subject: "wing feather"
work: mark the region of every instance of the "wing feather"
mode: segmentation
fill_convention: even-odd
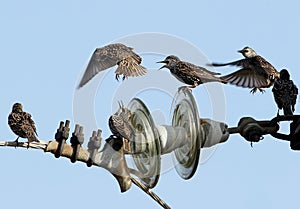
[[[137,63],[140,64],[142,60],[141,57],[132,51],[133,49],[123,44],[117,43],[113,44],[110,44],[101,48],[96,49],[91,57],[83,76],[80,82],[79,87],[79,88],[86,84],[88,81],[92,79],[95,75],[101,71],[105,70],[116,65],[121,61],[124,59],[131,58]]]
[[[228,75],[227,75],[220,77],[222,79],[232,84],[243,87],[252,88],[257,87],[269,85],[268,84],[267,78],[263,75],[261,75],[251,69],[247,68],[245,68],[240,70],[239,70]]]

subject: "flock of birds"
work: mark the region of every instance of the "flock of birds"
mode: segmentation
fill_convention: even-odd
[[[180,60],[176,55],[169,55],[162,61],[157,62],[164,64],[160,69],[165,68],[169,69],[171,74],[180,81],[188,85],[187,88],[194,88],[202,84],[209,82],[214,82],[229,83],[240,87],[251,88],[251,93],[259,91],[264,93],[264,89],[273,86],[272,90],[278,109],[277,115],[279,115],[279,109],[283,109],[283,115],[293,115],[298,93],[298,89],[291,79],[288,71],[284,68],[279,72],[268,61],[258,54],[251,47],[245,47],[239,51],[245,58],[236,61],[225,63],[212,63],[207,65],[216,67],[227,66],[238,66],[240,69],[223,77],[218,73],[210,71],[203,67],[195,65],[191,63]],[[147,69],[141,65],[142,59],[139,55],[134,52],[132,48],[120,43],[113,43],[95,50],[89,62],[82,78],[77,88],[81,88],[100,72],[117,65],[118,66],[115,72],[117,81],[122,76],[122,80],[128,77],[133,77],[145,75],[147,73]],[[21,103],[15,103],[8,118],[8,123],[13,132],[18,136],[16,140],[17,144],[19,137],[24,138],[28,138],[28,148],[30,142],[38,141],[35,125],[30,114],[23,111]],[[111,137],[130,139],[134,133],[129,123],[131,113],[123,104],[119,104],[119,110],[109,118],[109,126],[113,135]]]
[[[191,63],[180,60],[177,56],[173,55],[168,56],[162,61],[157,62],[165,64],[160,69],[165,68],[169,69],[172,75],[180,81],[189,85],[188,88],[194,88],[203,83],[212,82],[230,83],[240,87],[251,88],[251,93],[254,93],[258,90],[263,93],[265,88],[273,87],[272,91],[276,102],[279,109],[283,109],[284,115],[292,115],[295,110],[295,106],[298,93],[298,90],[296,86],[290,78],[289,72],[285,69],[278,72],[274,66],[261,56],[256,53],[251,47],[245,47],[237,52],[241,53],[245,58],[236,61],[225,63],[212,63],[207,65],[217,67],[230,65],[240,67],[240,69],[227,75],[218,77],[219,73],[212,72],[203,67],[195,65]],[[142,59],[139,55],[134,52],[132,48],[120,43],[115,43],[96,49],[91,58],[80,82],[78,88],[82,87],[90,81],[96,74],[113,66],[118,65],[117,69],[115,72],[117,81],[121,75],[123,76],[123,80],[128,77],[132,77],[144,75],[147,71],[146,68],[141,65]]]

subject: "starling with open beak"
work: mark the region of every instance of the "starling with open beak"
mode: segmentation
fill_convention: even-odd
[[[215,76],[215,75],[219,75],[219,73],[212,72],[202,67],[193,64],[188,62],[182,61],[176,56],[172,55],[166,57],[164,61],[160,61],[157,63],[162,63],[166,64],[159,69],[166,68],[168,68],[173,76],[174,76],[180,81],[191,86],[186,86],[189,88],[194,88],[199,85],[204,83],[211,82],[220,82],[225,83],[227,82],[220,78]]]

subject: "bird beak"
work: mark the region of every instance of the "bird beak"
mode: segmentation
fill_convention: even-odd
[[[245,51],[243,50],[239,50],[236,52],[242,53]]]
[[[166,68],[166,65],[164,65],[157,70],[160,70],[164,68]]]
[[[156,63],[162,63],[166,64],[168,62],[164,60],[165,61],[159,61]],[[164,65],[157,70],[160,70],[166,67],[166,65]]]

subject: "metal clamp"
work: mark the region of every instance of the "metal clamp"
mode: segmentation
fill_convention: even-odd
[[[69,138],[69,134],[70,128],[69,129],[70,121],[68,120],[66,120],[65,125],[63,121],[60,122],[59,128],[58,128],[56,133],[55,136],[56,141],[59,143],[58,146],[57,150],[55,154],[55,157],[58,158],[61,156],[63,149],[67,139]]]
[[[258,121],[250,117],[245,117],[241,118],[238,124],[238,127],[231,128],[227,129],[230,134],[237,133],[241,133],[239,134],[252,144],[254,142],[258,142],[263,139],[263,135],[276,133],[279,129],[279,125],[274,121]]]
[[[91,167],[93,165],[96,153],[97,153],[99,148],[100,148],[101,144],[102,138],[101,139],[102,130],[98,129],[98,132],[94,131],[93,130],[92,136],[91,136],[87,146],[88,146],[88,150],[90,154],[89,161],[88,159],[87,163],[86,163],[88,167]]]
[[[71,158],[70,159],[72,163],[75,163],[77,159],[79,151],[80,148],[84,141],[83,127],[77,124],[75,125],[75,129],[70,140],[71,144],[71,145],[73,148],[73,153]]]

